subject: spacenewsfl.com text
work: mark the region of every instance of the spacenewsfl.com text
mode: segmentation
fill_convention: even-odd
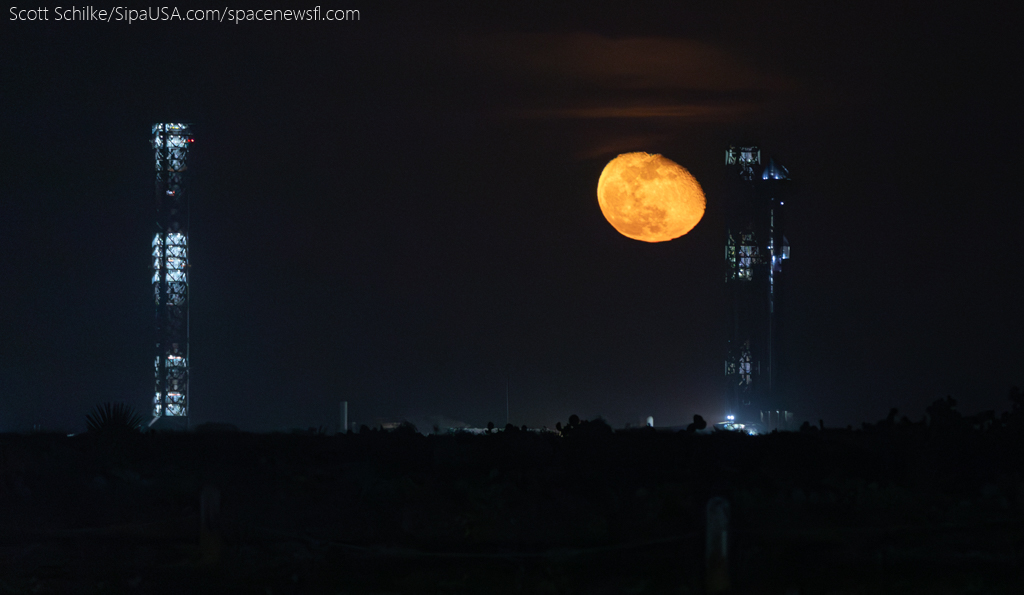
[[[10,21],[65,21],[88,22],[116,22],[129,23],[158,21],[211,22],[240,24],[246,22],[319,21],[359,21],[361,16],[359,10],[345,9],[330,9],[322,10],[320,6],[308,9],[234,9],[226,7],[221,9],[181,9],[177,7],[152,7],[140,9],[119,6],[107,8],[97,8],[93,6],[77,7],[46,7],[30,8],[10,7]]]

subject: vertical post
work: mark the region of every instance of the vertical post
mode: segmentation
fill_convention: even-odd
[[[706,572],[705,576],[706,592],[711,593],[721,593],[727,591],[730,587],[730,583],[728,571],[728,537],[730,510],[729,502],[725,498],[715,497],[708,501],[706,509]]]
[[[343,400],[340,404],[340,428],[339,433],[347,433],[348,429],[348,402]]]

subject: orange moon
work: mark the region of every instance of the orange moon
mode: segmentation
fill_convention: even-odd
[[[597,189],[598,200],[603,215],[618,232],[627,237],[646,242],[663,242],[677,238],[691,231],[701,219],[705,211],[706,199],[699,183],[686,169],[659,154],[637,152],[620,155],[607,164],[600,176]]]

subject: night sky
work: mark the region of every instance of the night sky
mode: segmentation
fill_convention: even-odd
[[[505,423],[507,382],[512,423],[538,426],[601,415],[617,428],[653,415],[657,425],[686,424],[696,412],[714,421],[723,415],[725,172],[722,155],[729,144],[756,144],[788,168],[797,186],[788,211],[792,259],[786,262],[789,398],[797,417],[839,426],[882,419],[893,406],[916,421],[930,402],[951,394],[965,413],[1008,408],[1007,389],[1023,383],[1021,113],[1017,92],[1023,56],[1012,17],[974,7],[944,8],[940,4],[714,2],[595,5],[591,3],[365,3],[358,21],[308,23],[54,22],[12,22],[6,5],[0,36],[0,430],[83,429],[85,413],[96,403],[122,400],[148,412],[152,396],[154,323],[150,245],[156,222],[150,124],[183,120],[194,124],[191,201],[191,407],[193,422],[222,421],[261,431],[336,424],[339,400],[350,401],[350,421],[369,424],[409,419],[420,425]],[[628,150],[660,153],[692,171],[708,195],[708,211],[693,232],[669,243],[649,244],[622,237],[603,218],[596,199],[597,179],[608,160]]]

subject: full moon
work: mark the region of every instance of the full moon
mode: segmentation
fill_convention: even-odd
[[[699,183],[686,169],[659,154],[636,152],[619,155],[607,164],[599,179],[597,193],[601,211],[610,224],[625,237],[647,242],[664,242],[680,237],[694,228],[703,216],[706,205],[705,196]]]

